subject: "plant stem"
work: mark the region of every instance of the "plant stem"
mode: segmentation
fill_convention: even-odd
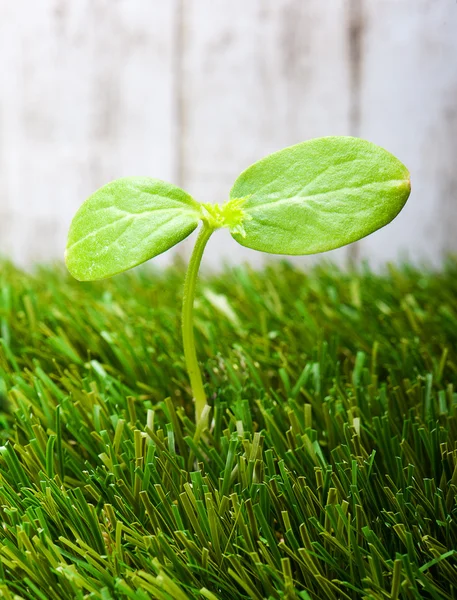
[[[183,344],[186,366],[190,381],[193,396],[195,400],[195,411],[196,423],[199,423],[202,413],[207,403],[201,375],[197,359],[194,336],[193,323],[193,309],[196,285],[199,269],[204,249],[207,242],[214,230],[207,222],[203,222],[203,226],[200,231],[192,253],[185,278],[182,311],[182,328]]]

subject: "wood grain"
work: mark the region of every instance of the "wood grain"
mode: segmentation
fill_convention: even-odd
[[[42,0],[36,3],[19,0],[13,3],[2,2],[3,15],[0,21],[0,38],[8,50],[0,95],[3,120],[7,125],[0,141],[0,156],[7,157],[2,172],[6,172],[6,182],[2,183],[1,211],[5,214],[1,250],[22,264],[38,260],[62,259],[68,225],[73,214],[83,199],[107,181],[128,174],[153,174],[159,178],[170,179],[173,173],[174,151],[173,108],[174,78],[173,66],[175,2],[88,0]]]
[[[332,0],[331,9],[320,0],[169,0],[163,3],[156,0],[41,0],[37,2],[0,0],[0,252],[25,265],[38,261],[61,260],[69,221],[82,200],[99,186],[122,175],[151,175],[181,185],[201,201],[224,201],[235,178],[245,167],[272,151],[315,136],[342,134],[359,135],[382,145],[400,157],[412,172],[413,193],[403,213],[388,227],[353,246],[317,257],[339,261],[369,259],[374,266],[402,256],[438,264],[444,251],[457,251],[457,168],[457,5],[451,0]],[[269,256],[239,247],[226,232],[219,232],[210,243],[205,263],[209,266],[245,260],[260,266]],[[175,250],[188,255],[191,239]],[[306,265],[316,259],[295,258],[295,262]],[[172,255],[156,259],[160,265],[168,262]]]
[[[443,251],[457,250],[457,172],[455,167],[457,156],[457,3],[428,0],[403,1],[397,2],[383,1],[364,4],[365,33],[362,56],[361,114],[360,135],[388,149],[402,160],[411,171],[412,194],[405,208],[393,223],[361,242],[361,256],[376,265],[401,257],[418,262],[424,261],[439,265]]]
[[[349,68],[346,54],[345,3],[339,0],[333,2],[331,11],[323,10],[319,0],[300,2],[288,0],[233,0],[228,3],[221,0],[198,0],[184,5],[184,55],[183,70],[185,95],[183,184],[198,198],[208,202],[220,202],[226,199],[231,186],[240,172],[265,155],[286,146],[317,136],[349,133]],[[219,243],[213,240],[206,263],[215,266],[222,260],[235,261],[246,260],[258,266],[270,256],[240,247],[225,233],[218,232]],[[343,250],[331,253],[333,260],[344,259],[347,253]],[[313,258],[294,258],[294,262],[310,264]]]

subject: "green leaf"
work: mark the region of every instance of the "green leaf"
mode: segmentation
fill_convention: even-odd
[[[244,231],[231,231],[235,240],[246,247],[270,253],[297,255],[324,252],[358,240],[389,223],[403,207],[410,193],[409,173],[405,166],[395,157],[383,149],[367,141],[351,137],[324,137],[298,144],[267,156],[244,171],[235,182],[230,194],[231,199],[246,198],[243,205],[244,217],[242,225]]]
[[[87,281],[106,278],[136,266],[167,250],[185,238],[197,227],[201,214],[199,203],[181,189],[163,181],[145,177],[126,177],[114,181],[102,187],[86,200],[75,215],[70,227],[65,258],[70,273],[78,280]]]

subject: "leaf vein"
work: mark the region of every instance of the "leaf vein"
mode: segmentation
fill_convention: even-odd
[[[331,194],[343,192],[348,192],[351,190],[358,190],[371,187],[385,187],[386,184],[398,185],[399,184],[405,183],[406,180],[401,180],[394,179],[390,180],[386,180],[381,182],[373,182],[360,185],[343,187],[329,190],[318,193],[305,195],[297,194],[294,196],[283,198],[279,200],[273,200],[252,206],[249,207],[248,212],[252,212],[270,206],[276,207],[285,204],[296,203],[300,203],[305,199],[314,200],[321,197],[325,197]],[[300,191],[302,192],[307,188],[304,188]]]
[[[122,221],[129,219],[135,221],[144,218],[144,215],[160,212],[174,212],[178,209],[172,208],[164,208],[160,209],[147,210],[137,213],[130,213],[121,209],[118,210],[126,213],[125,216],[118,218],[111,222],[90,232],[86,235],[76,241],[67,248],[69,249],[73,249],[88,239],[97,235],[102,231],[111,227],[119,225]],[[129,228],[133,221],[131,221],[121,233],[121,235]],[[187,211],[178,210],[180,214],[175,216],[180,216]]]

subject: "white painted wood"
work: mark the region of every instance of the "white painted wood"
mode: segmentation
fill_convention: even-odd
[[[236,177],[252,163],[271,152],[316,136],[349,133],[349,67],[347,58],[346,3],[341,0],[332,0],[332,10],[325,9],[320,0],[297,1],[291,0],[196,0],[183,4],[183,147],[182,184],[197,198],[206,202],[221,202],[225,200]],[[215,267],[223,260],[235,261],[248,260],[253,264],[260,265],[271,256],[241,247],[225,232],[217,232],[210,242],[210,251],[205,258],[205,263]],[[345,258],[346,250],[330,253],[334,260]],[[302,264],[310,264],[309,256],[293,259]]]
[[[386,148],[399,157],[410,168],[412,179],[412,194],[405,208],[392,224],[360,242],[360,255],[376,265],[403,257],[417,262],[425,260],[436,265],[440,264],[442,252],[457,249],[457,2],[443,0],[370,1],[364,4],[364,25],[360,135]]]
[[[443,250],[457,250],[457,3],[453,0],[334,0],[330,4],[317,0],[113,0],[14,0],[0,0],[0,251],[22,264],[62,258],[69,221],[82,200],[99,186],[121,175],[147,174],[181,184],[202,201],[224,201],[236,176],[252,162],[275,150],[311,137],[332,134],[356,134],[378,143],[399,156],[412,171],[413,194],[402,214],[389,226],[349,248],[319,256],[344,262],[349,255],[369,259],[375,266],[402,254],[438,264]],[[205,264],[215,267],[223,260],[261,265],[268,256],[239,247],[226,232],[218,232],[210,242]],[[193,238],[175,250],[189,253]],[[167,263],[170,255],[156,259],[159,264]],[[296,258],[299,264],[310,264],[306,258]]]
[[[127,174],[148,174],[171,180],[174,169],[174,41],[176,1],[152,2],[148,0],[79,0],[1,1],[0,36],[4,63],[0,96],[2,120],[2,132],[0,140],[1,173],[4,178],[1,185],[1,250],[23,265],[37,260],[62,259],[69,222],[76,209],[89,194],[108,181]]]

